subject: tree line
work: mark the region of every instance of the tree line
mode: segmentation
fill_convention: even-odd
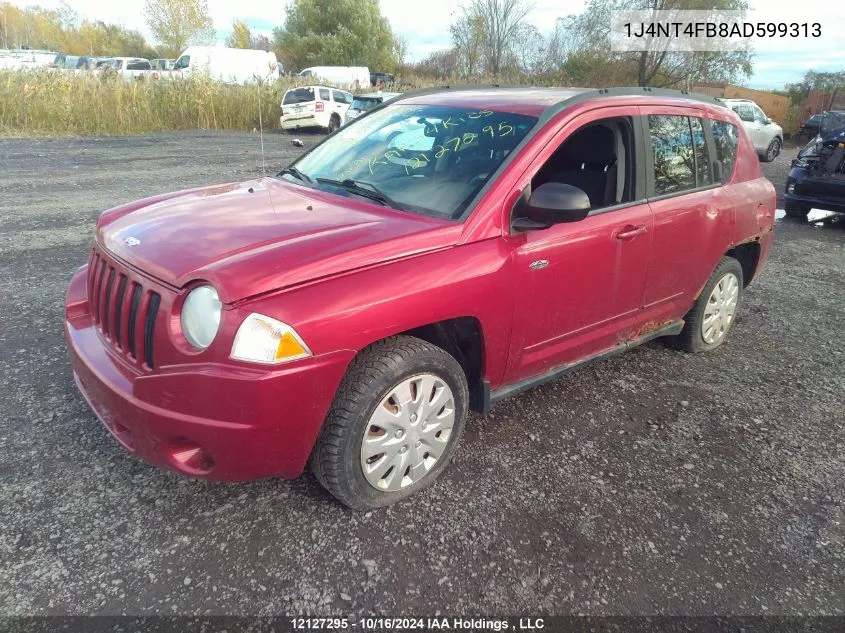
[[[156,56],[156,50],[148,43],[140,32],[126,29],[118,25],[105,23],[101,21],[83,20],[66,4],[59,9],[51,10],[38,7],[21,8],[6,2],[0,2],[0,49],[21,48],[53,50],[74,55],[106,56],[119,55],[151,58]]]
[[[286,4],[283,24],[273,30],[272,37],[252,33],[245,21],[236,20],[225,43],[231,47],[273,50],[289,72],[316,65],[358,65],[399,75],[408,81],[471,81],[482,76],[508,82],[566,85],[589,87],[627,85],[687,88],[700,82],[738,83],[752,74],[752,50],[709,52],[613,52],[610,43],[611,10],[748,10],[748,0],[588,0],[582,13],[562,16],[544,33],[531,23],[532,0],[460,0],[452,15],[447,46],[414,63],[408,62],[408,40],[395,33],[381,11],[380,0],[292,0]],[[52,49],[71,54],[175,57],[188,45],[214,42],[216,34],[206,0],[146,0],[144,14],[158,47],[151,46],[139,32],[98,21],[83,20],[66,4],[54,11],[35,7],[24,9],[0,1],[0,49],[21,46]],[[794,99],[811,88],[835,89],[845,81],[845,73],[816,73],[810,70],[803,81],[784,88]]]

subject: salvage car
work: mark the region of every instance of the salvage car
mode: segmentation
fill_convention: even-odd
[[[785,212],[791,218],[806,219],[811,209],[815,209],[845,213],[845,126],[820,134],[799,151],[797,158],[792,161],[791,168],[786,181],[785,200]]]
[[[839,111],[829,111],[812,115],[802,126],[799,131],[799,135],[811,139],[822,133],[845,126],[845,112]]]
[[[348,123],[385,102],[400,95],[402,93],[380,92],[365,94],[355,96],[345,115],[344,124]]]
[[[326,86],[305,86],[287,90],[283,96],[281,104],[280,127],[284,130],[296,130],[312,128],[324,129],[330,133],[341,127],[347,112],[354,99],[351,93]]]
[[[772,121],[754,101],[746,99],[721,99],[724,103],[738,114],[760,158],[766,162],[771,162],[779,155],[783,146],[783,129],[776,123]]]
[[[329,493],[353,509],[377,508],[404,499],[434,482],[454,454],[471,409],[485,414],[498,401],[655,338],[668,337],[690,353],[719,349],[734,324],[744,289],[763,269],[772,247],[776,195],[736,114],[711,98],[655,89],[520,89],[444,89],[406,94],[325,139],[274,177],[164,194],[112,208],[99,216],[88,262],[74,273],[67,292],[65,330],[76,383],[91,407],[119,443],[145,461],[194,477],[239,481],[271,476],[298,477],[308,464]]]

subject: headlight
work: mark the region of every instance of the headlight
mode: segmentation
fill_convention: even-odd
[[[244,321],[239,328],[232,349],[231,358],[238,360],[269,364],[278,364],[304,358],[312,355],[311,351],[291,326],[269,317],[252,312]]]
[[[201,350],[207,348],[213,341],[219,328],[222,306],[217,292],[211,285],[205,285],[194,288],[188,295],[182,307],[181,316],[181,327],[186,340],[195,348]]]

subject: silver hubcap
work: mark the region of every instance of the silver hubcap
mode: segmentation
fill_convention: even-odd
[[[369,484],[382,491],[396,491],[411,485],[423,478],[439,460],[448,444],[455,421],[455,403],[452,391],[443,380],[432,374],[419,374],[406,379],[394,386],[376,408],[369,420],[363,436],[361,448],[361,464],[364,475]]]
[[[738,278],[732,273],[728,273],[719,280],[708,299],[704,312],[702,326],[702,338],[706,344],[713,344],[721,341],[729,330],[735,314],[739,295],[739,285]]]

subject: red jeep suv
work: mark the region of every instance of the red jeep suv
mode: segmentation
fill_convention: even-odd
[[[734,320],[743,289],[762,269],[772,246],[776,195],[737,116],[713,98],[647,89],[476,89],[427,90],[391,100],[331,135],[275,177],[166,194],[117,207],[100,215],[88,264],[75,272],[67,294],[66,333],[77,385],[99,418],[124,447],[144,460],[190,476],[239,481],[270,476],[297,477],[309,463],[319,481],[343,503],[359,510],[387,505],[423,489],[442,472],[454,452],[470,409],[484,413],[497,401],[654,338],[669,335],[690,352],[711,350],[722,344]]]

